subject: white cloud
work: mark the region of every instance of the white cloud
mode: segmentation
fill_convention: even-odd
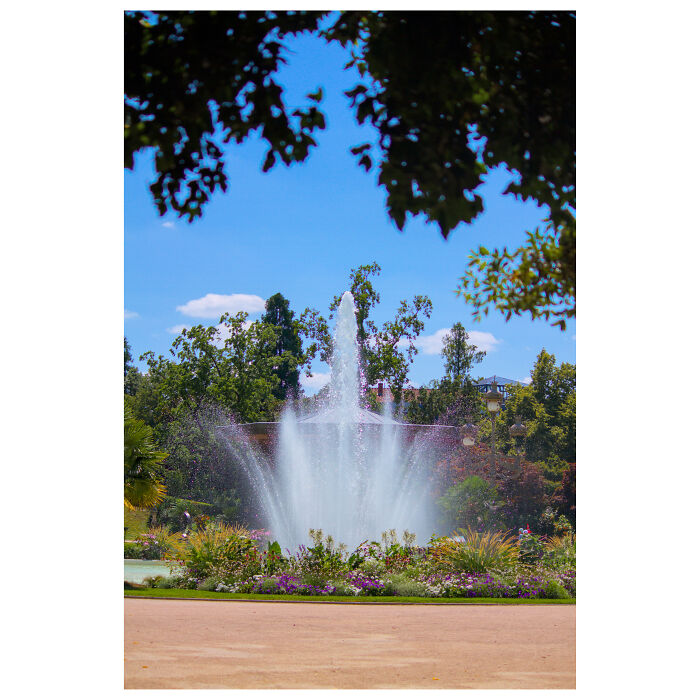
[[[474,331],[468,331],[469,339],[469,343],[476,345],[478,350],[489,352],[496,349],[498,344],[499,344],[503,341],[494,337],[490,332]]]
[[[233,314],[240,312],[256,313],[265,310],[265,300],[256,295],[240,294],[223,295],[210,293],[198,299],[188,301],[185,305],[176,306],[176,310],[190,317],[205,318],[218,318],[226,312]]]
[[[162,226],[166,228],[170,228],[171,229],[175,228],[175,223],[171,221],[165,221],[167,222],[163,222]]]
[[[420,336],[414,341],[415,345],[423,352],[428,355],[436,355],[440,354],[443,348],[443,340],[449,331],[449,328],[443,328],[430,335]]]
[[[521,382],[528,385],[533,381],[529,375],[519,380]]]
[[[139,317],[139,314],[136,312],[130,311],[126,309],[124,309],[124,319],[130,319]]]
[[[214,327],[217,329],[217,335],[214,341],[214,345],[219,348],[223,347],[225,341],[230,335],[228,328],[225,324],[219,324]],[[177,324],[166,329],[168,333],[178,335],[192,327],[191,325]],[[246,330],[252,325],[252,321],[246,321],[243,325],[244,330]]]
[[[317,373],[312,373],[311,378],[302,373],[300,377],[300,383],[304,388],[309,390],[314,393],[319,390],[330,381],[330,373]]]
[[[421,351],[427,355],[439,355],[443,348],[443,338],[450,332],[451,328],[443,328],[430,335],[424,336],[419,336],[414,343]],[[468,331],[469,343],[475,345],[478,350],[489,352],[495,349],[502,341],[494,337],[491,333],[479,331]],[[398,344],[404,347],[408,345],[407,341],[403,340]]]

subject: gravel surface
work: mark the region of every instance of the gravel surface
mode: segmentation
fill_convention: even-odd
[[[149,599],[125,599],[125,688],[280,688],[354,688],[358,689],[421,688],[575,688],[575,605],[530,606],[333,604]]]

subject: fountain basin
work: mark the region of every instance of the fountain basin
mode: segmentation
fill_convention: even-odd
[[[157,576],[171,577],[171,562],[160,560],[124,559],[124,581],[135,584],[142,584],[146,578]]]
[[[384,415],[379,415],[365,409],[357,408],[349,420],[343,417],[337,409],[331,409],[296,420],[296,430],[301,435],[313,435],[318,433],[320,427],[353,425],[356,431],[360,431],[368,435],[386,433],[399,433],[405,441],[413,442],[421,438],[430,438],[433,442],[449,449],[459,444],[460,438],[459,427],[433,424],[428,425],[400,423]],[[280,422],[256,422],[239,425],[251,439],[266,451],[273,449],[280,426]],[[219,426],[225,431],[229,426]]]

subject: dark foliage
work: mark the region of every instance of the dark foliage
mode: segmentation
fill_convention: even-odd
[[[299,335],[298,325],[294,321],[294,313],[289,307],[289,301],[282,294],[278,293],[268,299],[265,304],[266,312],[261,318],[261,322],[274,326],[277,334],[277,341],[274,348],[274,353],[278,360],[272,372],[279,380],[278,385],[274,387],[273,393],[276,398],[281,400],[298,397],[300,390],[298,365],[303,362],[302,341]]]
[[[560,512],[567,517],[574,527],[576,523],[576,464],[572,462],[563,474],[561,485],[554,494],[554,500]]]
[[[401,230],[408,215],[422,215],[438,225],[444,238],[462,222],[471,222],[484,208],[477,190],[487,170],[505,164],[516,176],[505,192],[548,206],[551,216],[543,232],[529,232],[527,241],[515,251],[479,249],[471,258],[460,289],[477,317],[493,306],[508,317],[526,312],[553,319],[563,330],[575,311],[575,15],[571,12],[397,12],[353,11],[338,13],[321,35],[352,50],[349,65],[357,69],[361,80],[347,93],[358,122],[374,126],[376,139],[350,148],[363,168],[378,172],[378,184],[385,189],[388,214]],[[294,109],[286,105],[275,74],[285,58],[285,37],[307,31],[316,32],[328,13],[316,12],[127,12],[125,18],[125,167],[132,168],[136,151],[153,148],[157,177],[150,190],[161,215],[171,209],[191,220],[200,216],[211,195],[228,187],[223,146],[230,142],[241,143],[256,132],[268,145],[263,171],[280,161],[286,165],[305,160],[315,144],[314,131],[325,129],[321,88],[309,86],[308,105]]]

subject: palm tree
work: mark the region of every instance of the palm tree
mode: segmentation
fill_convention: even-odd
[[[132,510],[140,508],[150,508],[161,502],[165,495],[165,487],[160,478],[160,464],[169,454],[158,451],[154,441],[152,428],[143,421],[135,417],[129,405],[125,401],[124,410],[124,502],[127,508]]]

